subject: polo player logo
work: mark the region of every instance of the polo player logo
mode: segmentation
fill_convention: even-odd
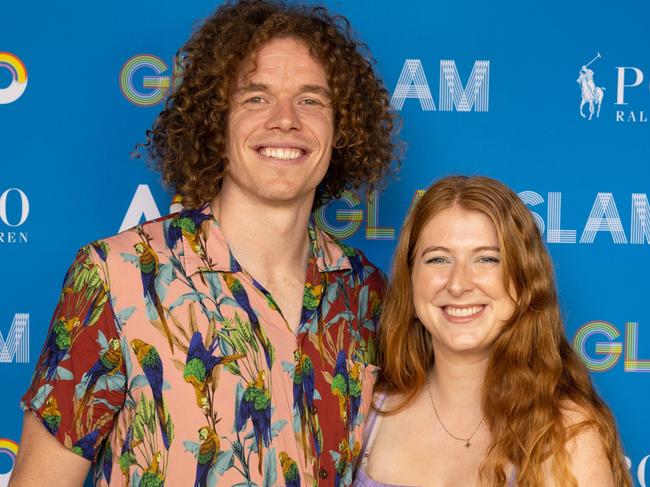
[[[589,105],[589,120],[591,120],[595,112],[598,119],[605,89],[605,88],[596,86],[593,78],[594,76],[594,71],[588,68],[591,64],[602,57],[600,53],[598,53],[589,63],[581,67],[577,81],[581,89],[582,98],[580,106],[580,114],[584,119],[586,116],[583,112],[583,107],[587,102]]]

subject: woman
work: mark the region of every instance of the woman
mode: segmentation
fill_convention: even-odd
[[[412,209],[402,232],[394,260],[392,277],[381,320],[379,365],[382,369],[375,402],[379,414],[371,414],[367,424],[367,436],[355,486],[415,485],[420,486],[548,486],[631,487],[613,417],[592,386],[587,371],[565,338],[553,279],[552,264],[530,212],[509,188],[486,177],[447,177],[434,184]]]

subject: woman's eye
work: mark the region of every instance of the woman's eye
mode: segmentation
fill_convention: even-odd
[[[494,264],[499,262],[500,261],[497,257],[489,256],[485,256],[481,257],[477,260],[481,263],[490,264]]]
[[[432,257],[426,260],[427,265],[428,264],[440,264],[448,262],[447,258],[443,257]]]

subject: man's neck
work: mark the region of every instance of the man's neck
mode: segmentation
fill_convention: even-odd
[[[242,266],[263,284],[272,280],[277,276],[298,273],[303,279],[307,261],[309,242],[307,228],[310,215],[312,202],[307,200],[278,205],[270,204],[243,195],[235,188],[225,188],[211,203],[212,210],[235,257]]]

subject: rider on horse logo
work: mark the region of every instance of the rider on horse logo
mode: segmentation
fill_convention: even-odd
[[[587,118],[583,112],[583,107],[587,102],[589,105],[589,120],[591,120],[595,111],[595,105],[597,106],[596,117],[599,117],[599,114],[605,88],[597,87],[593,79],[594,73],[589,67],[592,63],[601,57],[601,53],[597,53],[597,56],[593,58],[590,62],[581,67],[577,81],[581,88],[582,99],[580,106],[580,114],[583,118]]]

